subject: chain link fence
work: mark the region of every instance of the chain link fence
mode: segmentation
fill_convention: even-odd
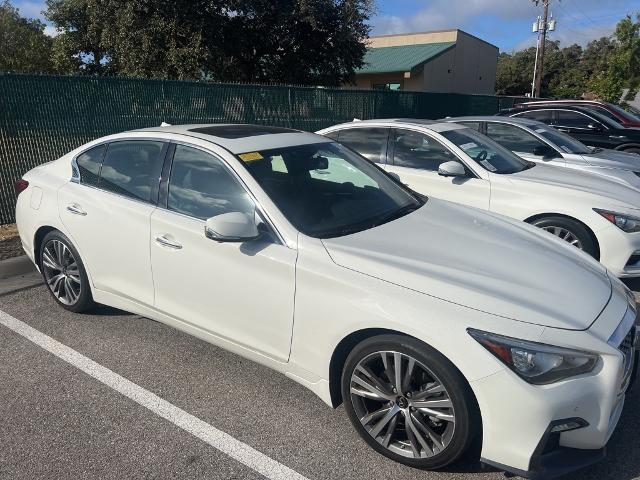
[[[397,117],[434,119],[448,116],[492,114],[503,108],[511,107],[519,99],[508,97],[436,93],[348,90],[293,86],[252,85],[80,76],[49,76],[0,74],[0,224],[14,222],[15,198],[13,184],[25,172],[38,165],[55,159],[88,141],[106,135],[128,130],[159,125],[163,121],[172,124],[201,123],[255,123],[289,127],[311,131],[356,118],[364,119]]]

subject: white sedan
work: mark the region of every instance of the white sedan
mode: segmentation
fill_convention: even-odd
[[[628,185],[602,176],[555,166],[537,164],[523,159],[477,131],[455,123],[435,122],[406,119],[394,120],[378,120],[356,121],[327,128],[318,132],[351,148],[391,173],[398,175],[402,182],[417,192],[508,216],[537,226],[557,236],[600,260],[610,272],[619,277],[640,277],[640,191]]]
[[[624,183],[640,189],[640,155],[632,153],[600,148],[589,147],[571,136],[541,122],[521,117],[482,116],[446,118],[442,121],[457,123],[475,129],[491,138],[501,145],[527,160],[545,164],[569,168],[602,175],[610,179]]]
[[[26,174],[17,184],[17,221],[23,247],[43,275],[54,299],[64,308],[80,313],[97,301],[163,322],[286,374],[334,407],[343,402],[354,427],[372,448],[398,462],[422,468],[439,468],[457,460],[482,431],[482,461],[516,473],[565,472],[598,460],[619,419],[632,376],[635,335],[635,302],[623,284],[587,255],[522,222],[415,194],[350,150],[321,136],[278,128],[244,125],[195,125],[134,131],[98,139]]]

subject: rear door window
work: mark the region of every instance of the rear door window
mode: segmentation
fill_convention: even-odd
[[[565,110],[561,110],[557,112],[558,117],[557,120],[557,126],[568,127],[573,128],[588,129],[590,124],[598,123],[595,120],[584,114],[580,112],[571,111]]]
[[[99,182],[99,178],[102,162],[107,146],[106,144],[102,144],[85,151],[76,158],[76,163],[79,171],[80,179],[80,183],[97,187]]]
[[[108,145],[100,173],[99,188],[121,195],[143,201],[155,203],[156,199],[152,198],[157,192],[164,159],[161,154],[165,142],[144,140],[117,141]]]
[[[350,129],[339,130],[338,142],[350,148],[371,161],[377,163],[385,163],[386,152],[389,129],[385,128],[354,128]]]

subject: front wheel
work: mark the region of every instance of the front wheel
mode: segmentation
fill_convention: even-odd
[[[572,245],[584,251],[596,259],[598,258],[598,248],[596,243],[584,225],[572,219],[559,216],[551,216],[535,220],[532,224],[558,237]]]
[[[352,423],[362,438],[378,452],[398,462],[414,467],[429,469],[441,468],[459,459],[465,452],[481,429],[477,404],[468,384],[459,371],[442,355],[427,345],[412,338],[396,335],[384,335],[368,339],[356,346],[347,359],[342,376],[342,393],[347,413]]]
[[[59,231],[52,231],[46,235],[42,242],[40,250],[40,268],[45,281],[51,293],[59,305],[68,310],[75,312],[81,312],[91,308],[94,304],[85,268],[79,254],[68,238]]]

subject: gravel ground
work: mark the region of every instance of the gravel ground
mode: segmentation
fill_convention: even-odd
[[[0,226],[0,261],[9,258],[15,257],[24,254],[21,244],[17,229],[15,224],[9,224]]]

